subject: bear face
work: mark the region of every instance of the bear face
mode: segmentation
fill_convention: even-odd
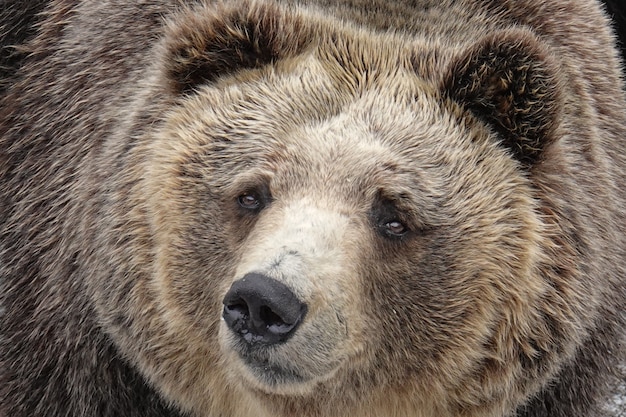
[[[237,1],[184,6],[153,0],[139,6],[131,3],[58,3],[24,66],[25,77],[1,104],[9,116],[0,115],[0,198],[0,270],[2,277],[0,332],[0,415],[174,415],[179,411],[200,416],[420,416],[586,416],[610,356],[617,353],[623,302],[623,250],[619,154],[622,113],[606,103],[607,82],[596,80],[598,62],[560,45],[581,43],[553,16],[599,16],[590,6],[571,2],[568,14],[550,3],[527,1],[522,8],[508,2],[350,2],[310,7],[264,1]],[[403,7],[416,12],[415,25],[405,18]],[[87,87],[77,88],[71,75],[79,75]],[[131,39],[123,48],[111,43]]]
[[[448,58],[448,70],[427,82],[414,60],[427,47],[438,53],[439,45],[408,43],[399,36],[363,34],[339,23],[330,24],[271,5],[185,16],[194,24],[176,24],[161,49],[166,65],[156,67],[151,83],[168,86],[172,106],[147,133],[139,132],[129,160],[135,165],[112,175],[122,192],[109,198],[119,205],[103,240],[114,230],[132,229],[130,271],[147,262],[154,268],[137,283],[127,283],[128,270],[115,271],[121,282],[93,280],[94,303],[98,305],[116,342],[166,395],[190,409],[219,411],[228,402],[240,416],[264,402],[270,415],[319,413],[340,416],[357,409],[362,415],[382,415],[396,408],[424,415],[457,415],[460,409],[511,409],[538,385],[527,375],[544,366],[559,352],[572,350],[575,340],[552,341],[554,321],[563,333],[578,324],[575,314],[545,319],[541,300],[551,296],[551,283],[536,276],[554,250],[550,226],[542,219],[528,171],[551,141],[560,109],[555,66],[534,36],[522,29],[486,37]],[[278,24],[286,36],[272,38]],[[270,292],[290,293],[273,301]],[[505,381],[520,379],[515,389]],[[268,327],[287,329],[268,334]],[[213,50],[227,55],[221,61]]]

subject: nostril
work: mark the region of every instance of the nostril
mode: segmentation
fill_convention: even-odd
[[[223,317],[229,328],[249,343],[261,343],[272,344],[283,342],[293,333],[303,318],[307,308],[286,285],[272,278],[259,274],[247,274],[244,278],[235,282],[227,293],[223,301],[224,306]]]
[[[284,331],[288,329],[292,324],[287,323],[277,314],[273,312],[270,308],[266,306],[261,306],[259,314],[261,320],[270,330],[279,331]]]
[[[232,302],[224,307],[228,312],[229,317],[234,320],[241,319],[247,319],[249,316],[249,309],[247,304],[242,299],[237,302]]]

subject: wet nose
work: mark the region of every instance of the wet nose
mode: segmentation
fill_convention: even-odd
[[[224,298],[223,318],[231,330],[249,343],[277,344],[286,341],[294,332],[306,313],[307,305],[299,300],[297,296],[284,284],[263,274],[249,273],[239,280],[234,282]]]

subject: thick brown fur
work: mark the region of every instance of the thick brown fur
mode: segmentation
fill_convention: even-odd
[[[21,13],[13,1],[6,10],[13,22],[26,22],[15,35],[0,29],[2,38],[24,43],[4,58],[6,91],[0,99],[0,417],[120,416],[287,417],[600,417],[608,382],[624,355],[624,305],[626,301],[626,102],[615,40],[600,3],[583,0],[310,1],[307,5],[267,1],[190,2],[157,0],[87,2],[56,0]],[[250,273],[264,274],[288,287],[309,309],[289,340],[270,347],[244,343],[221,320],[224,296],[235,281]],[[256,199],[255,211],[242,206],[241,197]]]

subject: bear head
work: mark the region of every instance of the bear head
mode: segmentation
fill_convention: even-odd
[[[117,251],[126,253],[127,262],[92,287],[103,323],[123,353],[134,362],[161,392],[184,408],[221,415],[348,415],[352,410],[365,416],[419,409],[425,415],[459,415],[461,409],[511,407],[534,389],[532,372],[549,372],[554,330],[538,307],[551,288],[537,271],[550,262],[550,226],[543,221],[533,187],[533,173],[558,135],[561,108],[558,69],[547,47],[527,29],[517,28],[469,40],[466,45],[447,45],[445,41],[411,39],[401,34],[368,32],[311,12],[267,2],[240,2],[235,5],[200,6],[180,15],[169,27],[141,100],[146,111],[135,118],[153,120],[132,130],[132,121],[119,129],[132,140],[133,165],[115,175],[110,200],[124,209],[111,216],[109,231],[133,230],[116,238]],[[574,314],[562,321],[575,326]],[[506,381],[520,380],[516,389]]]

